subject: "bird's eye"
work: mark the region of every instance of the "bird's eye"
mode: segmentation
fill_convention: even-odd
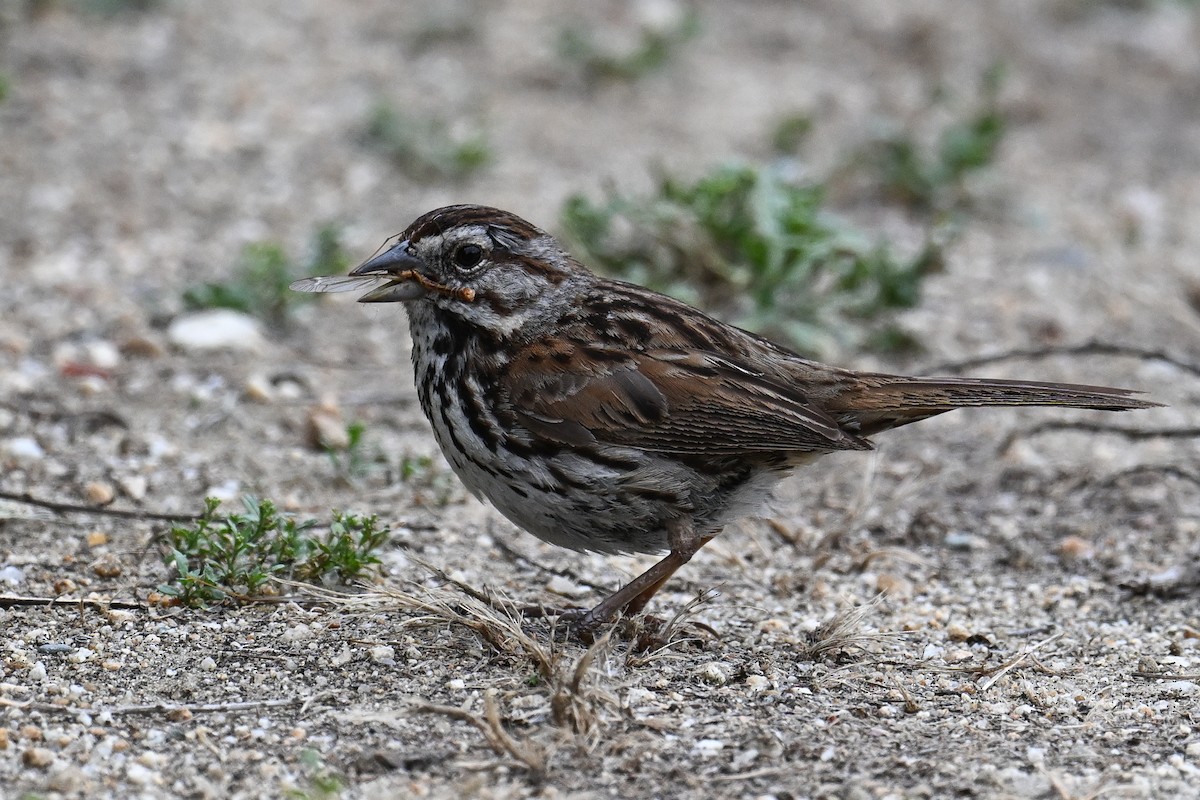
[[[458,246],[453,253],[452,258],[455,265],[463,269],[470,269],[478,265],[481,261],[483,257],[483,251],[481,247],[475,244],[468,243]]]

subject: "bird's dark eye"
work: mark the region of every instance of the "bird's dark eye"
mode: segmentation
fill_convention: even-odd
[[[468,243],[458,246],[453,253],[452,258],[455,265],[463,269],[469,269],[475,267],[480,263],[483,257],[483,251],[481,247],[475,244]]]

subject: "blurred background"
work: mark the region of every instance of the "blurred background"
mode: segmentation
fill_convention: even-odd
[[[0,590],[33,599],[0,605],[6,652],[0,667],[0,789],[71,796],[333,796],[321,758],[349,782],[390,773],[374,796],[543,796],[604,785],[611,795],[641,794],[875,797],[1015,796],[1188,795],[1196,764],[1197,378],[1200,359],[1200,10],[1194,0],[492,0],[0,0]],[[345,272],[428,209],[463,202],[501,206],[552,232],[592,268],[657,287],[823,359],[861,368],[932,372],[981,354],[1038,351],[969,367],[976,374],[1138,387],[1171,407],[1104,419],[1042,410],[954,414],[883,437],[877,455],[832,456],[787,482],[762,512],[711,543],[666,590],[660,607],[698,615],[722,637],[686,636],[666,655],[597,661],[590,675],[621,698],[587,745],[546,720],[561,688],[459,626],[414,627],[413,612],[346,613],[323,594],[315,605],[269,604],[281,592],[321,592],[369,575],[381,587],[445,585],[408,561],[415,554],[461,581],[527,602],[586,603],[649,561],[573,553],[518,533],[453,479],[415,402],[402,309],[288,291],[293,278]],[[492,752],[467,722],[410,713],[413,693],[463,709],[498,687],[507,729],[556,755],[554,780]],[[244,530],[274,532],[250,549],[227,528],[171,524],[163,512],[194,518],[214,496],[232,513],[249,493]],[[868,602],[852,623],[894,633],[821,649],[828,621]],[[230,702],[249,704],[193,722],[160,704]],[[59,713],[62,702],[130,710],[116,719]],[[380,517],[381,528],[328,522],[330,507]],[[320,585],[279,587],[279,575]]]
[[[1068,0],[985,2],[607,2],[184,2],[173,0],[6,0],[0,20],[0,266],[5,280],[0,352],[38,352],[49,340],[148,337],[184,310],[226,304],[280,327],[307,300],[282,291],[291,276],[346,269],[425,210],[457,201],[504,207],[561,236],[592,267],[665,289],[824,358],[876,352],[889,359],[994,349],[993,345],[1092,338],[1165,337],[1195,347],[1199,246],[1195,218],[1200,182],[1200,38],[1195,3]]]

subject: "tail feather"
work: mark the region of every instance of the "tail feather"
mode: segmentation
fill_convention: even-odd
[[[845,428],[865,436],[924,419],[961,407],[1006,406],[1049,406],[1116,411],[1156,407],[1162,404],[1136,398],[1138,391],[1108,387],[1044,382],[963,378],[915,378],[881,375],[864,376],[856,387],[840,394],[829,403],[829,409]]]

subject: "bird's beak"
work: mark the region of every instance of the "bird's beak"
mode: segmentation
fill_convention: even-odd
[[[425,265],[408,251],[408,240],[399,242],[387,250],[368,260],[350,272],[350,276],[387,276],[395,279],[370,291],[358,299],[358,302],[368,303],[387,302],[400,302],[418,299],[427,293],[427,282],[418,270]]]

